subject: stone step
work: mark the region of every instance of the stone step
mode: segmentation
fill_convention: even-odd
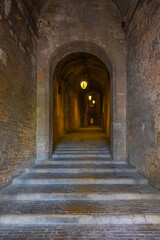
[[[131,200],[97,201],[77,201],[64,200],[60,201],[7,201],[1,202],[0,209],[0,224],[53,224],[91,224],[160,224],[160,206],[159,201],[155,200]]]
[[[97,153],[93,154],[87,153],[89,154],[85,153],[86,154],[80,153],[74,154],[70,154],[64,153],[66,154],[54,154],[53,153],[52,158],[96,158],[94,157],[101,158],[108,158],[106,157],[110,158],[109,157],[111,158],[111,155],[108,153],[105,154],[101,153],[103,154],[99,153],[99,154]]]
[[[130,200],[147,199],[160,200],[160,192],[145,184],[143,185],[113,185],[115,184],[109,185],[103,185],[105,184],[97,185],[61,185],[63,184],[57,185],[32,185],[28,184],[22,185],[18,185],[14,184],[16,185],[9,186],[2,190],[0,194],[0,201],[9,200],[46,200],[44,201],[51,200],[96,200]]]
[[[136,170],[134,169],[90,169],[76,168],[78,169],[72,168],[58,168],[56,169],[52,168],[54,169],[48,168],[42,168],[38,169],[39,168],[35,169],[26,169],[26,173],[125,173],[136,172]]]
[[[40,201],[61,200],[72,200],[76,201],[82,200],[103,201],[125,200],[142,200],[140,199],[147,200],[160,200],[160,194],[149,194],[141,193],[143,194],[135,193],[123,193],[105,194],[100,193],[102,194],[89,193],[91,194],[85,193],[67,193],[69,194],[65,193],[35,193],[35,192],[28,194],[30,193],[22,193],[18,194],[15,192],[16,193],[11,195],[9,194],[0,195],[0,201],[7,201],[11,200],[22,201],[37,201],[42,200]]]
[[[85,165],[77,164],[49,164],[38,164],[26,169],[26,172],[35,173],[33,172],[42,173],[96,173],[111,172],[109,173],[118,172],[136,172],[136,169],[126,164],[103,164],[104,165],[100,164],[98,166],[94,164],[89,164]]]
[[[97,174],[89,173],[60,173],[26,173],[16,178],[13,181],[14,184],[147,184],[147,180],[143,177],[140,175],[136,173],[95,173]]]
[[[92,158],[92,160],[91,160],[84,158],[77,160],[76,159],[76,158],[71,159],[73,160],[67,160],[64,158],[59,158],[55,159],[57,158],[53,159],[47,160],[41,162],[41,163],[46,164],[50,164],[54,165],[59,164],[67,164],[65,165],[72,164],[79,164],[83,165],[92,164],[96,165],[105,164],[105,165],[112,164],[117,164],[119,165],[124,164],[127,162],[125,161],[116,160],[118,161],[113,160],[115,161],[108,159],[103,160],[99,159],[96,159]]]
[[[82,150],[80,149],[85,150],[92,150],[90,151],[95,150],[109,150],[107,151],[111,150],[107,147],[106,146],[102,147],[90,146],[91,147],[85,146],[82,147],[82,146],[77,147],[79,146],[62,146],[58,145],[60,146],[55,147],[55,150],[64,150],[62,149],[68,150],[72,150],[70,149],[77,150]]]
[[[96,145],[92,144],[79,144],[81,145],[77,144],[61,144],[63,143],[56,145],[54,147],[62,149],[60,148],[73,148],[82,149],[80,148],[88,149],[92,149],[97,148],[97,149],[101,148],[104,149],[108,149],[109,151],[110,147],[108,145],[104,144],[94,144]]]
[[[5,225],[0,226],[0,239],[3,240],[61,240],[91,240],[149,240],[160,240],[160,225],[156,224],[126,224],[113,224],[115,225],[109,224],[88,224],[74,225],[70,224],[58,225],[58,224],[53,226],[51,225],[45,226],[47,225],[23,225],[17,225],[15,226]]]
[[[109,154],[110,156],[110,152],[108,151],[103,151],[97,150],[99,151],[91,150],[93,151],[89,150],[90,151],[86,150],[78,150],[80,151],[76,150],[77,151],[71,150],[56,150],[55,149],[54,154],[62,154],[60,155],[65,154],[65,155],[68,154],[75,154],[73,155],[77,154],[81,154],[88,155],[89,153],[89,155],[93,154],[91,155],[96,154],[94,155],[101,154],[107,154],[108,155]]]
[[[127,165],[126,161],[118,160],[112,160],[107,143],[103,141],[102,137],[96,140],[85,139],[85,136],[79,140],[79,135],[70,134],[71,138],[67,138],[67,143],[63,141],[56,146],[56,151],[52,159],[39,163],[31,167],[22,175],[14,179],[13,184],[0,191],[0,225],[8,226],[12,224],[19,226],[26,226],[29,224],[33,226],[41,225],[54,227],[57,225],[60,227],[66,225],[75,226],[76,223],[79,226],[86,226],[86,224],[93,226],[97,225],[102,226],[109,224],[112,225],[130,225],[153,224],[160,224],[160,193],[148,185],[147,179],[137,173],[135,168]],[[126,235],[124,239],[130,239]]]
[[[73,140],[75,141],[69,141],[71,142],[67,141],[61,142],[53,146],[59,146],[59,147],[63,146],[67,146],[71,147],[69,146],[82,147],[80,146],[85,147],[92,147],[90,148],[97,147],[106,147],[110,148],[110,146],[106,143],[103,141],[102,142],[98,141],[97,142],[93,141],[87,142],[83,141],[79,141]]]
[[[71,145],[63,146],[59,145],[53,148],[57,150],[63,150],[61,149],[68,150],[105,150],[110,151],[110,148],[106,146],[100,146],[94,145],[96,146],[92,145],[91,146],[83,145],[85,146],[81,145],[79,146],[75,145]]]
[[[27,184],[23,185],[23,184],[19,185],[13,184],[15,185],[10,185],[7,187],[1,190],[0,194],[10,194],[12,195],[16,193],[18,194],[23,193],[57,193],[76,194],[81,193],[88,194],[86,193],[93,194],[91,193],[100,194],[105,194],[126,193],[151,194],[155,195],[160,194],[160,192],[152,187],[148,185],[144,184],[138,185],[140,184],[131,184],[133,185],[124,184],[118,185],[120,184],[104,185],[106,184],[86,185],[70,185],[72,184],[66,185],[68,184],[60,185],[47,185],[43,184],[37,185],[31,185]]]
[[[60,148],[64,147],[68,148],[66,147],[73,148],[71,147],[82,148],[80,147],[85,148],[92,148],[90,149],[97,148],[105,148],[110,149],[110,145],[109,145],[105,143],[101,143],[97,142],[98,143],[92,142],[88,143],[82,142],[78,142],[75,141],[68,143],[67,142],[63,143],[62,142],[56,145],[53,146],[56,147]]]

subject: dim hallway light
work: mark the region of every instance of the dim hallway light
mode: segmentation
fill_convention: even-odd
[[[93,100],[92,99],[92,96],[90,94],[88,97],[89,101]]]
[[[87,87],[87,82],[86,81],[82,81],[80,84],[80,85],[82,89],[86,89]]]

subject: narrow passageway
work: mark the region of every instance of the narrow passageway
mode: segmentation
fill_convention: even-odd
[[[85,240],[160,240],[160,89],[160,72],[159,68],[160,30],[159,26],[160,0],[28,0],[0,0],[0,240]]]
[[[51,159],[37,164],[27,169],[25,173],[14,179],[13,184],[7,187],[0,192],[0,239],[4,239],[7,233],[7,239],[13,239],[16,230],[16,239],[21,239],[23,232],[27,233],[24,239],[36,239],[37,235],[39,239],[50,239],[53,233],[55,237],[63,237],[63,239],[80,239],[84,237],[87,239],[90,234],[94,233],[94,239],[107,239],[112,236],[114,239],[124,239],[127,233],[130,239],[134,239],[143,232],[143,238],[148,230],[160,237],[160,193],[147,184],[147,179],[136,172],[136,169],[130,166],[124,161],[111,159],[109,144],[101,127],[95,127],[81,128],[73,131],[64,135],[57,144],[53,155]],[[45,230],[45,235],[37,233],[41,226],[41,231]],[[115,238],[118,230],[119,237]]]
[[[73,131],[80,128],[79,132],[84,133],[84,128],[88,129],[95,128],[90,131],[91,136],[94,137],[91,132],[96,130],[96,125],[99,126],[104,130],[109,142],[111,137],[110,130],[111,126],[110,115],[110,77],[108,69],[105,65],[99,58],[94,55],[83,52],[76,52],[68,55],[61,59],[56,66],[53,76],[53,84],[51,102],[53,102],[51,110],[50,132],[51,137],[50,135],[50,141],[55,145],[60,137],[61,137],[66,133],[72,133],[70,136],[73,136]],[[86,134],[82,134],[82,138],[83,137],[90,137]],[[81,137],[79,133],[77,137]]]
[[[53,157],[77,157],[75,158],[82,157],[99,157],[97,156],[103,157],[107,157],[105,156],[111,157],[110,152],[109,140],[106,136],[102,128],[103,127],[95,126],[88,126],[90,127],[82,128],[77,129],[79,130],[74,130],[68,134],[64,134],[59,140],[58,142],[59,143],[54,146],[54,153]]]

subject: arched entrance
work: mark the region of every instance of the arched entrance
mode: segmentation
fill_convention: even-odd
[[[110,79],[109,72],[107,68],[103,62],[97,57],[95,55],[83,52],[69,54],[64,57],[56,66],[53,78],[53,144],[55,144],[59,137],[65,133],[65,132],[69,132],[80,127],[97,126],[101,126],[107,134],[107,137],[110,142]],[[85,89],[80,85],[84,80],[87,85]]]
[[[55,68],[62,59],[70,54],[81,53],[91,54],[98,58],[105,65],[108,70],[110,78],[110,97],[108,93],[110,100],[110,118],[111,116],[110,126],[108,134],[110,134],[111,144],[111,149],[112,157],[118,159],[124,159],[126,156],[126,103],[125,91],[126,87],[125,83],[126,79],[125,71],[123,71],[123,65],[125,69],[125,63],[120,65],[117,62],[112,55],[110,60],[104,49],[93,42],[87,41],[74,41],[65,44],[60,47],[51,54],[50,60],[44,63],[42,60],[37,64],[41,67],[38,70],[37,100],[38,99],[37,105],[38,109],[37,114],[37,161],[42,161],[51,157],[53,150],[53,108],[54,110],[53,101],[53,77],[55,72]],[[62,91],[58,87],[57,91]]]

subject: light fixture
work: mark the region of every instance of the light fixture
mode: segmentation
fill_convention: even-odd
[[[82,54],[82,62],[83,60],[82,65],[83,63],[82,67],[83,67],[82,71],[83,77],[82,78],[83,80],[80,84],[80,85],[82,89],[86,89],[88,84],[88,82],[84,79],[88,79],[86,78],[87,76],[87,68],[85,60],[85,56],[86,55]]]
[[[95,104],[95,100],[93,100],[92,103]]]
[[[80,85],[82,89],[86,89],[87,88],[87,84],[89,84],[85,81],[82,81],[80,84]]]
[[[92,99],[92,96],[90,94],[88,97],[89,101],[93,100]]]

